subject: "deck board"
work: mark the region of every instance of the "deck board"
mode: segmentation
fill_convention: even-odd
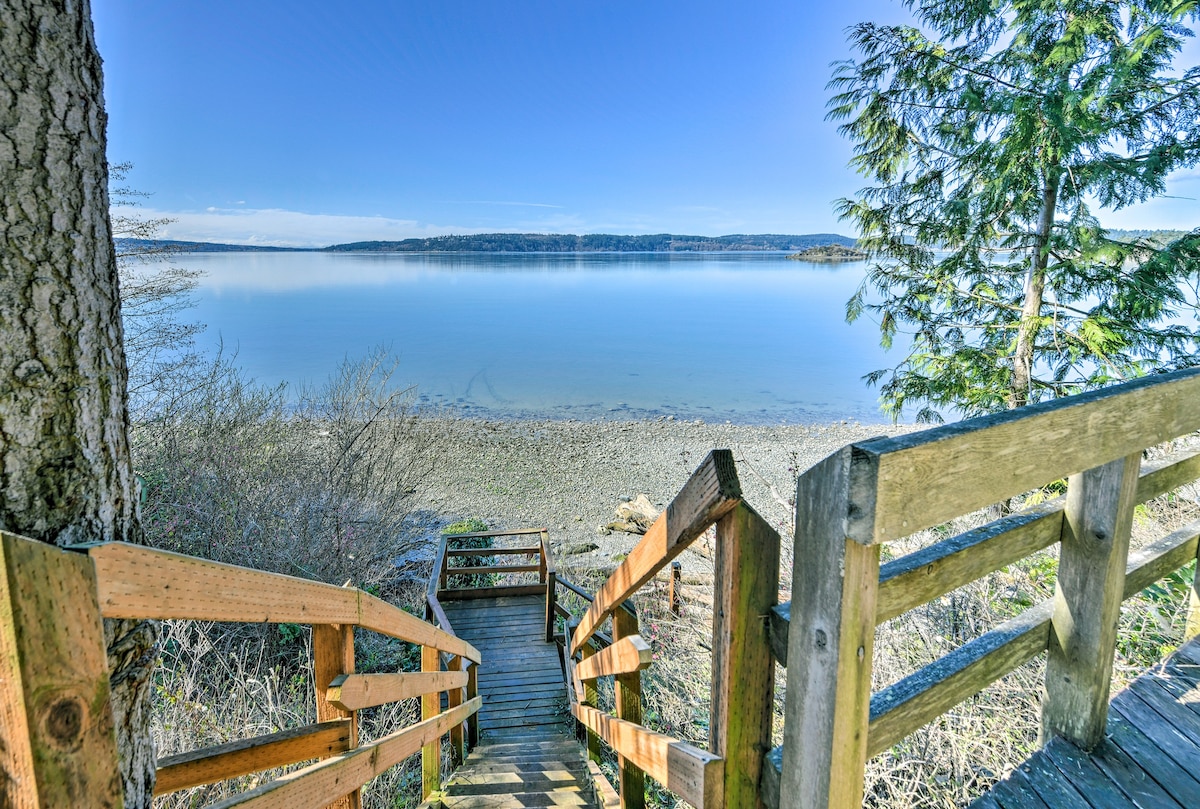
[[[1177,809],[1200,807],[1200,637],[1183,646],[1172,658],[1154,667],[1113,698],[1110,708],[1106,740],[1096,750],[1085,753],[1062,739],[1054,739],[972,805],[978,807],[1039,806],[1039,801],[1050,808]]]
[[[446,782],[438,799],[446,809],[523,809],[527,807],[599,807],[591,771],[574,737],[566,708],[566,688],[556,644],[545,642],[545,603],[543,595],[442,602],[454,632],[480,650],[483,658],[478,670],[478,691],[484,702],[476,718],[479,724],[480,744]]]

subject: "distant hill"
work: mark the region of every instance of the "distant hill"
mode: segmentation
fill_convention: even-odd
[[[802,261],[821,262],[860,261],[868,258],[867,254],[853,247],[849,247],[838,244],[830,244],[808,248],[798,253],[788,255],[787,258]]]
[[[392,241],[371,241],[334,245],[324,250],[339,252],[500,252],[517,253],[538,252],[553,253],[576,252],[643,252],[776,251],[803,250],[811,247],[833,244],[852,247],[857,243],[855,239],[835,234],[783,235],[770,234],[750,235],[730,235],[715,237],[667,234],[645,235],[623,235],[523,234],[498,233],[492,234],[457,235]]]
[[[286,252],[311,251],[313,248],[301,248],[230,244],[173,240],[155,240],[119,238],[113,240],[119,252],[131,249],[139,250],[144,249],[148,250],[161,249],[176,252],[198,253],[203,252]]]

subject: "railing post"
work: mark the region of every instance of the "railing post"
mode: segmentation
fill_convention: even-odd
[[[556,572],[552,570],[547,573],[546,594],[545,639],[547,643],[554,642],[554,636],[556,593],[557,582]]]
[[[1139,452],[1070,477],[1064,514],[1057,582],[1047,658],[1046,683],[1042,709],[1041,738],[1044,743],[1057,734],[1089,751],[1104,739],[1112,668],[1141,459]]]
[[[709,750],[725,759],[725,809],[761,809],[763,803],[759,786],[764,757],[771,745],[774,686],[774,660],[769,643],[767,618],[778,597],[780,537],[749,505],[741,504],[718,522],[716,535],[710,729]]]
[[[614,676],[616,717],[640,725],[642,721],[640,672],[634,672]],[[622,809],[643,809],[645,802],[645,774],[639,767],[623,756],[618,755],[620,796]],[[638,634],[638,621],[632,601],[626,601],[612,616],[613,642],[617,642],[626,637]]]
[[[541,561],[540,559],[541,580],[546,584],[545,643],[554,642],[554,629],[557,579],[555,566],[551,561],[548,534],[545,530],[540,533]]]
[[[312,630],[314,683],[316,695],[316,713],[318,722],[347,718],[351,721],[349,748],[353,749],[358,746],[357,713],[340,709],[326,700],[326,694],[331,682],[342,675],[354,673],[354,627],[350,625],[328,625],[314,624]],[[361,791],[356,789],[342,798],[329,804],[329,809],[358,809],[361,805]]]
[[[580,723],[580,727],[585,735],[580,741],[586,741],[586,747],[589,759],[599,764],[601,760],[600,740],[597,734],[586,728]],[[584,693],[583,704],[593,707],[597,706],[598,692],[595,686],[596,680],[583,683]],[[564,649],[564,653],[570,655],[570,641],[579,623],[578,618],[569,622],[567,628],[567,643]],[[590,643],[584,643],[579,652],[581,660],[591,656],[595,651]]]
[[[674,561],[671,565],[671,571],[669,583],[669,608],[672,614],[679,616],[682,614],[682,568],[680,562]]]
[[[1200,635],[1200,545],[1198,545],[1197,558],[1189,600],[1189,607],[1184,637],[1184,642]]]
[[[858,809],[862,804],[867,745],[876,600],[878,589],[880,546],[866,545],[847,537],[850,517],[874,501],[874,487],[853,447],[844,447],[804,473],[798,482],[791,616],[788,644],[787,690],[780,800],[780,809]],[[851,499],[852,478],[857,485]]]
[[[467,661],[467,667],[468,679],[466,687],[466,697],[467,701],[473,700],[478,694],[478,684],[477,680],[479,664]],[[467,747],[468,751],[478,746],[479,742],[478,712],[469,718],[467,722]]]
[[[422,800],[428,798],[430,794],[440,789],[441,740],[439,736],[421,748],[422,765]],[[440,694],[435,692],[421,696],[421,715],[423,721],[436,716],[440,711]],[[422,646],[422,672],[435,672],[440,670],[440,652],[433,646]]]
[[[85,555],[64,551],[44,543],[0,532],[0,717],[3,729],[0,747],[0,805],[17,809],[76,805],[82,796],[95,805],[120,806],[123,802],[110,700],[109,678],[93,561]]]
[[[460,766],[466,758],[464,731],[464,724],[454,725],[450,732],[451,761],[454,767]],[[447,693],[447,708],[451,710],[463,704],[463,688],[451,688]],[[462,671],[464,662],[462,657],[456,655],[451,658],[447,667],[449,671]]]

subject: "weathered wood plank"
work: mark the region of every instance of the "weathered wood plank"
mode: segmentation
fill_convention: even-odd
[[[437,737],[427,738],[421,748],[422,770],[422,800],[441,787],[440,769],[441,749],[440,733]],[[435,720],[439,713],[439,700],[437,694],[426,694],[421,697],[421,713],[423,722]],[[422,673],[432,673],[439,672],[441,664],[436,648],[422,646]]]
[[[1154,710],[1162,717],[1162,721],[1168,724],[1184,737],[1200,748],[1200,720],[1188,710],[1163,688],[1153,682],[1154,677],[1142,676],[1131,683],[1128,689],[1138,696],[1143,702]],[[1196,762],[1200,765],[1200,754]]]
[[[432,693],[461,688],[467,683],[467,673],[460,671],[380,674],[352,674],[335,678],[327,689],[325,700],[345,711],[353,711]]]
[[[450,674],[458,675],[462,681],[460,685],[450,687],[447,693],[447,709],[452,711],[464,703],[464,688],[466,684],[467,676],[463,669],[464,663],[463,658],[454,655],[447,666]],[[458,724],[451,727],[449,734],[451,753],[451,765],[456,767],[462,764],[467,754],[465,734],[465,724]]]
[[[871,700],[868,755],[876,755],[1013,670],[1045,651],[1048,643],[1052,602],[1046,600],[907,677],[873,695]]]
[[[1162,458],[1151,461],[1143,461],[1140,472],[1137,496],[1139,504],[1176,489],[1200,478],[1200,449],[1185,449]]]
[[[527,564],[525,565],[502,565],[449,567],[446,571],[446,577],[481,575],[497,575],[515,573],[540,572],[541,568],[540,564]]]
[[[1200,370],[1190,369],[1167,374],[1153,375],[1121,385],[897,437],[878,439],[855,445],[855,452],[862,457],[864,480],[878,479],[876,496],[858,499],[849,523],[849,536],[864,544],[890,541],[1030,490],[1058,478],[1099,466],[1200,428]],[[925,496],[935,490],[938,497]],[[1055,452],[1043,451],[1053,445]]]
[[[1036,755],[1019,766],[1019,770],[1026,779],[1029,785],[1047,805],[1056,809],[1093,809],[1091,805],[1068,780],[1064,779],[1062,775],[1046,757]]]
[[[1133,596],[1191,561],[1196,555],[1197,543],[1200,536],[1200,519],[1181,528],[1129,555],[1122,596],[1126,598]]]
[[[1110,741],[1133,760],[1181,805],[1189,809],[1200,804],[1200,781],[1166,754],[1161,747],[1117,711],[1111,711],[1109,717]]]
[[[1188,671],[1176,663],[1169,663],[1155,673],[1153,681],[1177,699],[1182,706],[1200,717],[1200,685],[1196,684],[1200,676],[1200,671]]]
[[[635,725],[642,725],[640,666],[630,671],[619,673],[614,677],[614,699],[616,715],[619,719]],[[645,775],[642,769],[629,757],[618,751],[618,784],[622,809],[643,809],[645,802]],[[612,618],[613,646],[599,652],[587,662],[598,658],[627,641],[640,641],[638,620],[631,604],[626,604],[627,609],[615,610]],[[645,648],[645,665],[649,665],[652,659],[648,644],[641,643]]]
[[[1134,805],[1124,794],[1091,759],[1088,755],[1067,741],[1061,738],[1055,738],[1048,743],[1039,754],[1051,762],[1061,775],[1066,780],[1094,806],[1112,807],[1112,809],[1136,809]]]
[[[250,622],[355,625],[410,642],[434,647],[478,661],[478,654],[470,645],[422,620],[357,588],[344,588],[299,578],[218,563],[161,550],[114,542],[88,547],[88,554],[96,565],[99,601],[103,616],[113,618],[181,619],[224,622]]]
[[[492,538],[504,536],[513,536],[535,534],[539,534],[544,532],[548,529],[542,528],[524,528],[520,529],[496,530],[469,533],[449,534],[443,536],[447,539],[452,540],[478,538]]]
[[[545,591],[545,584],[527,584],[525,585],[518,585],[439,590],[438,596],[441,601],[467,600],[494,598],[505,596],[536,595],[543,595]],[[488,570],[480,567],[479,571],[488,572]]]
[[[1139,809],[1185,809],[1149,775],[1142,765],[1132,759],[1114,743],[1108,741],[1092,752],[1091,757],[1093,761]]]
[[[354,627],[350,625],[315,625],[312,630],[313,677],[316,703],[316,716],[319,723],[344,719],[350,721],[349,736],[349,748],[354,749],[358,744],[357,714],[352,710],[346,710],[329,702],[327,698],[328,687],[334,680],[355,672],[354,647]],[[347,794],[329,803],[327,809],[361,809],[361,795],[357,788]]]
[[[1170,724],[1161,720],[1157,712],[1131,692],[1125,691],[1112,704],[1112,708],[1140,731],[1181,768],[1191,770],[1200,755],[1200,748]]]
[[[653,658],[651,646],[643,640],[640,635],[632,635],[616,641],[610,646],[589,657],[577,666],[577,676],[582,680],[592,680],[602,676],[609,676],[639,671],[651,665]]]
[[[1061,536],[1063,503],[1061,499],[1034,506],[887,563],[881,566],[876,622],[882,623],[1057,542]]]
[[[585,706],[593,708],[597,705],[599,695],[595,681],[583,681],[578,679],[578,666],[586,663],[588,659],[596,653],[591,644],[586,644],[578,651],[581,659],[576,665],[575,674],[577,683],[582,683],[583,698],[575,708]],[[600,736],[592,729],[587,727],[586,736],[586,746],[589,759],[599,764],[601,760]],[[566,656],[571,656],[569,650]],[[573,711],[578,719],[578,714]]]
[[[160,759],[157,763],[155,796],[316,758],[326,758],[351,749],[351,719],[339,719],[231,742]]]
[[[518,556],[540,555],[540,547],[518,547],[512,548],[494,547],[492,548],[448,549],[446,553],[448,557],[481,557],[510,555]]]
[[[774,663],[763,618],[775,603],[778,595],[781,540],[778,533],[748,505],[743,502],[717,523],[714,568],[715,591],[714,595],[709,750],[726,760],[724,792],[726,809],[762,809],[760,786],[764,755],[771,745],[774,692]]]
[[[1049,809],[1046,803],[1029,782],[1029,780],[1021,770],[1017,769],[1010,772],[1008,776],[994,787],[991,792],[993,798],[997,800],[1004,809]]]
[[[423,746],[445,734],[451,726],[461,723],[479,708],[480,701],[477,697],[454,710],[445,712],[361,747],[282,777],[248,792],[212,804],[208,809],[232,809],[237,806],[252,809],[317,809],[333,798],[357,788],[420,750]]]
[[[548,643],[554,642],[554,634],[557,597],[557,571],[551,551],[548,533],[543,531],[540,536],[541,561],[543,568],[542,576],[546,583],[545,608],[545,627],[544,640]]]
[[[1200,548],[1198,548],[1195,572],[1192,585],[1189,592],[1189,602],[1185,630],[1183,639],[1185,643],[1189,640],[1200,638]]]
[[[1118,619],[1124,592],[1129,544],[1141,457],[1141,450],[1096,468],[1069,477],[1056,588],[1047,655],[1044,695],[1041,714],[1041,737],[1045,740],[1058,735],[1089,751],[1104,739]]]
[[[573,711],[576,718],[600,737],[615,750],[627,757],[642,770],[698,809],[715,809],[723,804],[722,794],[724,762],[721,758],[683,742],[609,715],[585,705],[577,705]]]
[[[603,584],[583,617],[572,639],[570,653],[576,653],[612,612],[677,556],[706,529],[740,502],[741,491],[732,455],[729,450],[713,450],[626,558]]]
[[[0,804],[15,809],[74,806],[79,796],[86,796],[94,807],[121,807],[123,802],[111,708],[109,676],[93,566],[86,556],[0,531],[0,795]]]
[[[792,809],[828,809],[859,806],[863,799],[863,773],[866,761],[876,603],[879,575],[879,546],[865,546],[846,536],[847,521],[866,495],[852,492],[858,459],[855,448],[846,447],[805,472],[799,479],[796,496],[796,530],[794,558],[805,562],[794,572],[791,603],[794,607],[788,642],[787,694],[804,694],[804,699],[790,699],[785,706],[782,789]]]
[[[465,691],[465,698],[469,704],[479,699],[478,682],[477,678],[478,672],[478,666],[467,666],[468,680]],[[477,746],[479,742],[479,725],[475,716],[471,716],[468,720],[467,729],[467,745],[469,749]]]

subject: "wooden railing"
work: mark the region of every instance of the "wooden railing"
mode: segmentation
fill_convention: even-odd
[[[1044,741],[1058,734],[1088,750],[1104,735],[1120,602],[1196,558],[1200,520],[1128,554],[1134,506],[1200,477],[1200,452],[1188,451],[1154,463],[1142,463],[1143,450],[1200,428],[1200,372],[1194,370],[1147,378],[1114,388],[899,437],[848,446],[801,475],[798,487],[792,601],[772,611],[772,645],[777,659],[788,667],[783,746],[772,751],[762,787],[766,804],[783,809],[861,806],[866,758],[879,753],[1042,652],[1048,655],[1041,733]],[[1056,595],[900,681],[872,694],[873,639],[877,625],[1057,542],[1059,555]],[[1067,494],[880,566],[881,545],[1061,479],[1068,478]],[[1194,584],[1188,636],[1200,633],[1200,601]]]
[[[84,795],[93,806],[121,804],[102,618],[195,620],[199,621],[309,624],[313,630],[313,662],[317,723],[174,756],[159,761],[156,795],[314,759],[321,761],[218,803],[214,807],[286,807],[359,806],[361,785],[463,725],[481,707],[479,698],[461,699],[467,676],[461,672],[356,674],[354,670],[354,627],[359,627],[422,646],[424,659],[442,653],[477,664],[481,656],[473,646],[363,591],[229,565],[123,543],[108,543],[65,550],[0,532],[0,714],[4,719],[5,806],[76,806]],[[435,706],[420,722],[360,747],[357,732],[357,710],[415,696]],[[450,708],[437,710],[440,692],[450,694]]]
[[[699,809],[727,806],[750,807],[759,805],[759,782],[765,751],[770,747],[774,675],[765,617],[777,600],[780,542],[778,534],[743,501],[732,456],[727,450],[715,450],[709,455],[654,524],[593,597],[566,582],[588,605],[582,616],[565,624],[563,635],[571,712],[587,732],[589,752],[595,757],[601,741],[617,753],[622,807],[639,809],[644,803],[644,777],[648,775]],[[641,718],[640,672],[651,664],[650,649],[640,636],[631,597],[709,528],[716,525],[710,729],[707,751],[644,727]],[[615,717],[597,709],[596,678],[613,676]],[[601,633],[602,624],[611,618],[611,638]]]

